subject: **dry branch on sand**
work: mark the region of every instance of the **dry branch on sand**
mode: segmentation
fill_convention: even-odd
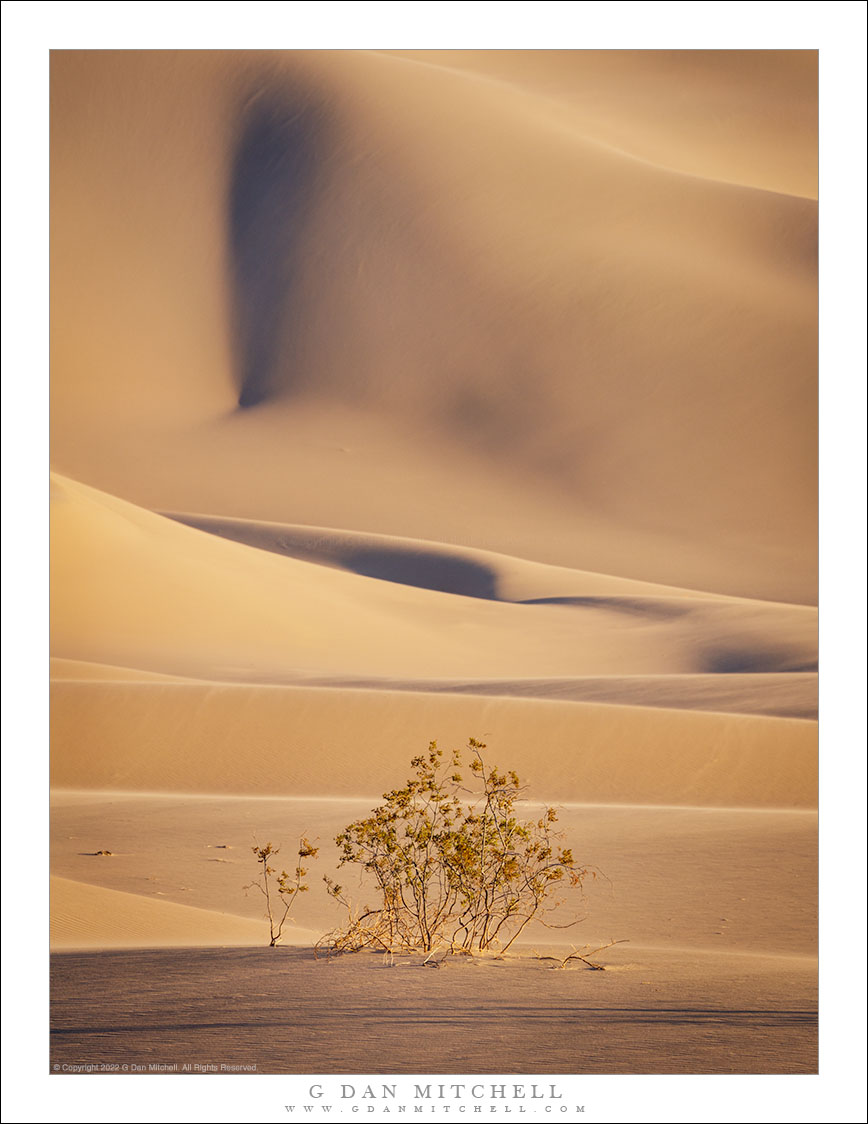
[[[546,919],[563,900],[555,891],[563,886],[581,892],[584,879],[597,875],[592,868],[579,865],[555,828],[557,811],[547,807],[538,820],[520,820],[514,806],[525,790],[514,772],[487,765],[481,752],[487,747],[472,737],[467,744],[471,754],[469,788],[464,783],[459,750],[446,761],[434,742],[410,763],[413,771],[405,786],[384,794],[384,802],[367,817],[350,824],[335,839],[341,851],[340,865],[357,864],[374,879],[379,904],[356,910],[340,884],[325,876],[329,893],[348,910],[347,923],[322,938],[317,947],[331,953],[378,949],[388,953],[412,951],[466,953],[507,950],[533,919],[555,928],[568,928],[581,918],[560,925]]]
[[[613,939],[602,945],[592,948],[588,945],[581,948],[572,947],[572,952],[564,957],[537,954],[536,959],[554,961],[552,967],[560,969],[566,969],[568,963],[574,960],[580,961],[593,971],[604,971],[606,967],[591,959],[595,955],[618,944],[629,942],[625,939],[617,940]]]

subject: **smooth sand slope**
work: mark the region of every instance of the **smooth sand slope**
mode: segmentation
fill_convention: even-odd
[[[812,721],[653,708],[497,697],[345,689],[61,683],[53,686],[54,740],[52,783],[64,787],[124,788],[180,792],[377,796],[402,778],[409,760],[434,738],[445,748],[464,745],[471,734],[489,742],[495,761],[515,768],[532,782],[534,792],[544,799],[642,803],[811,807],[817,798],[816,723]]]
[[[359,690],[398,691],[589,702],[695,710],[816,720],[818,711],[818,677],[816,673],[748,673],[744,674],[628,675],[610,675],[585,677],[460,680],[428,680],[379,678],[304,677],[304,685]],[[51,658],[51,679],[57,683],[114,683],[118,681],[193,684],[201,681],[86,661]]]
[[[376,53],[55,53],[53,66],[53,454],[58,470],[150,508],[266,519],[466,544],[551,563],[691,588],[800,602],[815,598],[815,203],[803,196],[815,165],[813,134],[814,54],[717,55],[644,52],[561,55],[548,76],[567,96],[539,92],[540,59],[517,56],[515,79],[496,82],[433,56],[422,62]],[[633,151],[617,122],[629,119],[637,101],[643,105],[631,132],[650,138],[648,116],[671,135],[659,151]],[[718,151],[716,168],[680,165],[673,149],[689,154],[699,130]],[[676,114],[673,93],[691,70],[696,74]]]
[[[577,57],[576,51],[480,51],[399,52],[403,57],[473,73],[567,104],[572,121],[581,121],[583,132],[632,155],[682,172],[816,199],[817,189],[816,161],[817,119],[816,91],[817,57],[813,51],[584,51]]]
[[[523,604],[459,595],[356,574],[249,547],[191,529],[75,483],[55,477],[52,510],[53,642],[55,655],[181,675],[256,680],[259,675],[319,673],[451,677],[547,676],[615,673],[752,672],[813,671],[816,658],[815,612],[807,608],[685,596],[635,597],[628,583],[628,597],[583,595],[583,589],[594,589],[594,575],[566,574],[562,597],[530,598]]]
[[[114,947],[159,947],[261,944],[268,927],[264,924],[219,912],[163,901],[52,876],[50,882],[51,904],[51,944],[53,948]]]
[[[637,596],[631,582],[621,597],[609,578],[607,597],[582,593],[596,588],[596,576],[560,571],[565,597],[526,598],[524,603],[495,600],[500,568],[509,573],[510,560],[487,556],[491,595],[467,596],[340,569],[275,553],[195,530],[58,477],[54,483],[54,646],[62,660],[119,666],[116,680],[62,677],[55,686],[53,778],[60,785],[231,792],[355,793],[388,786],[392,770],[432,737],[463,742],[470,732],[491,738],[522,770],[533,763],[537,782],[551,798],[723,804],[811,804],[815,793],[815,727],[812,722],[753,714],[695,713],[670,709],[664,696],[653,710],[629,705],[631,676],[653,697],[653,683],[697,673],[715,708],[714,671],[725,686],[730,673],[753,672],[741,693],[742,710],[763,695],[762,672],[799,680],[815,657],[815,613],[806,608],[688,595]],[[546,682],[586,684],[588,676],[616,680],[609,706],[546,697]],[[512,563],[525,574],[523,593],[552,592],[552,571],[544,566],[536,589],[531,563]],[[408,571],[414,562],[399,544],[394,548]],[[154,673],[206,682],[155,681]],[[540,698],[527,697],[521,686],[537,682]],[[462,683],[490,695],[478,698],[461,691]],[[127,681],[137,667],[146,669],[139,682]],[[402,691],[383,678],[403,676]]]

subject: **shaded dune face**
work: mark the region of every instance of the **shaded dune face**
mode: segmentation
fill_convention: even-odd
[[[510,599],[499,594],[496,567],[476,558],[467,557],[457,549],[451,550],[433,543],[390,541],[384,536],[368,536],[336,533],[324,534],[312,528],[242,521],[189,513],[163,513],[185,525],[269,552],[327,565],[334,565],[359,575],[410,586],[488,600]]]
[[[352,535],[328,535],[317,560],[314,537],[307,537],[303,559],[287,554],[292,528],[251,527],[258,541],[281,540],[280,549],[261,549],[167,519],[59,477],[53,511],[54,655],[201,678],[278,681],[313,675],[467,679],[707,672],[797,672],[812,666],[817,654],[815,612],[808,608],[671,592],[666,596],[638,597],[629,589],[603,596],[590,593],[599,577],[578,572],[558,574],[525,562],[524,597],[507,583],[521,561],[424,544],[390,543]],[[494,589],[468,588],[466,576],[487,574]],[[563,580],[563,596],[535,598],[554,580]],[[446,591],[430,588],[451,581],[458,583]]]
[[[741,647],[724,642],[707,653],[702,670],[716,674],[742,674],[774,672],[810,673],[818,670],[817,658],[811,659],[806,653],[767,645],[762,647],[746,644]]]
[[[465,559],[418,552],[411,556],[399,549],[359,547],[349,549],[344,556],[344,566],[353,573],[425,589],[454,593],[458,595],[489,600],[497,600],[495,575],[483,565]]]
[[[502,457],[505,442],[536,464],[580,484],[596,459],[600,413],[613,398],[618,406],[604,422],[616,448],[656,425],[675,438],[700,473],[721,452],[713,442],[697,457],[697,441],[730,424],[731,456],[746,450],[734,421],[757,396],[753,384],[760,373],[777,385],[786,362],[790,394],[808,368],[774,333],[787,326],[803,338],[800,321],[809,316],[815,252],[813,201],[683,175],[633,159],[575,131],[553,131],[547,104],[479,84],[468,76],[366,58],[341,67],[326,61],[316,80],[292,57],[244,113],[233,157],[230,202],[231,244],[244,347],[242,399],[256,403],[275,390],[290,391],[306,379],[404,418],[420,414]],[[319,98],[334,101],[343,127],[327,126]],[[297,327],[278,361],[279,321]]]
[[[204,511],[462,542],[564,565],[728,593],[812,602],[815,594],[815,201],[776,188],[805,181],[791,171],[806,140],[785,113],[787,167],[751,173],[751,162],[787,105],[811,100],[810,68],[803,58],[569,52],[551,61],[539,55],[401,57],[370,52],[61,52],[53,65],[54,451],[59,471],[150,508]],[[730,122],[715,162],[689,160],[702,116]],[[674,101],[685,66],[696,98],[681,130]],[[645,92],[640,117],[619,95],[636,71]],[[486,576],[465,571],[465,586],[487,596]],[[757,126],[740,151],[735,121]],[[358,558],[361,573],[387,560]]]
[[[271,89],[255,93],[244,108],[233,158],[228,210],[228,226],[235,328],[235,358],[239,408],[249,408],[261,404],[273,394],[278,370],[282,370],[284,385],[292,383],[294,365],[281,356],[284,349],[292,352],[293,336],[299,329],[293,322],[294,290],[299,284],[298,242],[314,197],[317,166],[327,130],[326,113],[313,98],[300,92],[294,96]]]
[[[568,592],[587,583],[589,576],[565,571],[559,576],[547,575],[544,582],[560,581],[560,594],[540,595],[534,584],[542,588],[540,574],[526,576],[524,588],[511,586],[504,570],[518,560],[437,544],[322,529],[230,519],[191,513],[171,513],[168,517],[184,525],[269,553],[344,570],[362,577],[469,598],[534,606],[570,608],[578,614],[644,627],[670,627],[672,633],[687,637],[695,652],[695,672],[713,674],[808,673],[817,671],[816,617],[812,612],[791,606],[714,599],[707,595],[690,598],[685,591],[662,588],[643,596],[626,590],[610,595]]]
[[[326,70],[325,82],[342,123],[329,129],[302,95],[301,109],[260,105],[244,132],[235,163],[235,183],[255,217],[232,243],[236,269],[247,278],[263,259],[280,263],[235,290],[252,330],[246,332],[241,405],[315,395],[375,412],[397,429],[479,450],[495,470],[520,465],[572,512],[593,509],[627,525],[691,531],[718,547],[728,543],[722,529],[792,543],[811,535],[815,207],[811,200],[687,176],[634,160],[576,132],[553,131],[547,105],[471,81],[467,76],[402,67],[390,60],[363,60],[358,73]]]

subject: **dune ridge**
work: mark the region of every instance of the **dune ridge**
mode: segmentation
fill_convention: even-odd
[[[672,585],[800,603],[815,601],[815,203],[808,199],[767,189],[775,151],[791,169],[796,150],[809,173],[814,55],[698,56],[584,53],[554,59],[548,82],[573,91],[556,105],[537,94],[542,57],[465,61],[518,72],[508,89],[458,70],[374,52],[61,53],[55,64],[54,462],[59,471],[152,509],[191,511],[432,539]],[[699,153],[703,119],[728,138],[717,159],[767,170],[738,184],[654,166],[651,149],[631,155],[619,121],[662,113],[688,72],[697,103],[676,116],[693,123],[662,149]],[[246,264],[262,245],[274,281],[264,302]],[[257,383],[256,403],[236,408],[249,376]],[[275,178],[255,188],[262,149]],[[162,258],[139,230],[159,231]],[[631,72],[642,98],[622,93]],[[271,340],[259,359],[251,340]],[[791,151],[776,135],[785,120]],[[228,190],[241,217],[226,214]]]
[[[427,65],[444,66],[523,88],[568,105],[572,121],[580,118],[582,131],[653,162],[709,178],[736,180],[739,170],[747,185],[816,199],[816,161],[806,160],[806,152],[816,151],[817,119],[815,98],[817,59],[814,51],[583,51],[582,66],[577,66],[575,50],[525,51],[397,51],[402,56]],[[708,99],[728,102],[729,113],[712,117],[704,110]],[[689,82],[693,97],[686,105],[682,91]]]
[[[198,531],[55,475],[52,526],[54,655],[190,677],[256,680],[259,675],[379,675],[452,678],[585,675],[611,673],[813,671],[816,658],[815,618],[811,609],[718,599],[543,598],[539,604],[498,602],[381,580],[260,550]],[[131,585],[147,592],[135,600],[127,596]]]
[[[328,794],[385,791],[406,768],[406,762],[435,738],[445,747],[464,745],[470,733],[489,742],[496,756],[530,779],[539,798],[612,802],[813,806],[816,799],[816,723],[806,720],[522,698],[324,688],[56,682],[52,688],[53,735],[52,784],[62,787],[139,788],[148,790]]]
[[[248,918],[150,898],[52,875],[50,879],[51,907],[50,941],[52,949],[117,948],[194,946],[261,945],[267,925]],[[287,934],[287,942],[308,943],[309,933]]]
[[[320,678],[310,676],[276,677],[266,684],[264,675],[258,677],[256,686],[298,686],[358,689],[540,698],[567,701],[584,701],[773,716],[817,719],[818,676],[811,673],[776,674],[772,673],[747,674],[729,673],[722,677],[718,674],[631,676],[604,675],[561,679],[526,678],[510,680],[446,680],[348,679],[335,676]],[[209,682],[218,686],[218,680],[184,678],[90,662],[53,658],[50,665],[52,682],[113,682],[117,680],[175,683]]]
[[[232,541],[54,476],[54,641],[60,672],[53,690],[54,784],[194,789],[208,777],[218,791],[355,791],[370,769],[383,786],[415,730],[423,740],[488,731],[521,766],[533,760],[549,792],[574,799],[804,806],[815,799],[815,728],[813,717],[815,614],[810,608],[669,591],[651,596],[633,583],[458,548],[334,532],[231,523]],[[540,767],[531,748],[544,735],[552,757]],[[326,789],[316,780],[323,753],[332,761]],[[485,577],[483,589],[468,587],[467,574]]]
[[[495,600],[526,601],[550,595],[619,595],[713,598],[714,594],[533,562],[496,552],[417,539],[339,529],[224,517],[194,513],[162,512],[165,516],[185,525],[262,550],[348,570],[366,576],[462,595]]]

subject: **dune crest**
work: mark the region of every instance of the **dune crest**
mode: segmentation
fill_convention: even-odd
[[[443,747],[462,746],[471,731],[492,744],[497,759],[533,779],[533,790],[541,799],[624,803],[815,807],[817,779],[817,724],[810,720],[519,697],[295,686],[56,683],[52,687],[53,737],[52,784],[63,788],[132,789],[144,791],[246,793],[268,795],[376,795],[400,780],[409,759],[435,737]]]
[[[531,598],[522,603],[502,602],[372,577],[265,551],[190,528],[56,475],[53,508],[53,653],[58,656],[196,678],[274,681],[313,675],[346,675],[459,678],[710,672],[801,672],[815,670],[816,645],[813,610],[729,599],[574,596]]]
[[[268,923],[116,890],[51,875],[50,884],[52,903],[50,940],[52,949],[171,947],[180,946],[207,947],[233,945],[262,945]],[[292,934],[287,932],[287,944],[295,934],[297,943],[307,943],[308,933]]]
[[[334,527],[451,542],[654,582],[785,601],[815,601],[816,475],[816,204],[784,192],[798,151],[808,177],[814,164],[809,106],[815,96],[812,52],[763,56],[575,52],[554,58],[545,84],[560,83],[565,97],[540,96],[539,56],[467,57],[465,69],[375,52],[58,53],[54,67],[54,457],[58,470],[147,507]],[[640,124],[631,135],[652,138],[642,154],[617,122],[668,115],[682,76],[690,73],[693,102],[680,115],[691,124],[669,141]],[[698,154],[704,119],[718,120],[717,170],[705,161],[705,178],[665,153]],[[477,66],[516,68],[512,82],[482,80],[468,71]],[[768,171],[780,151],[781,178]]]

